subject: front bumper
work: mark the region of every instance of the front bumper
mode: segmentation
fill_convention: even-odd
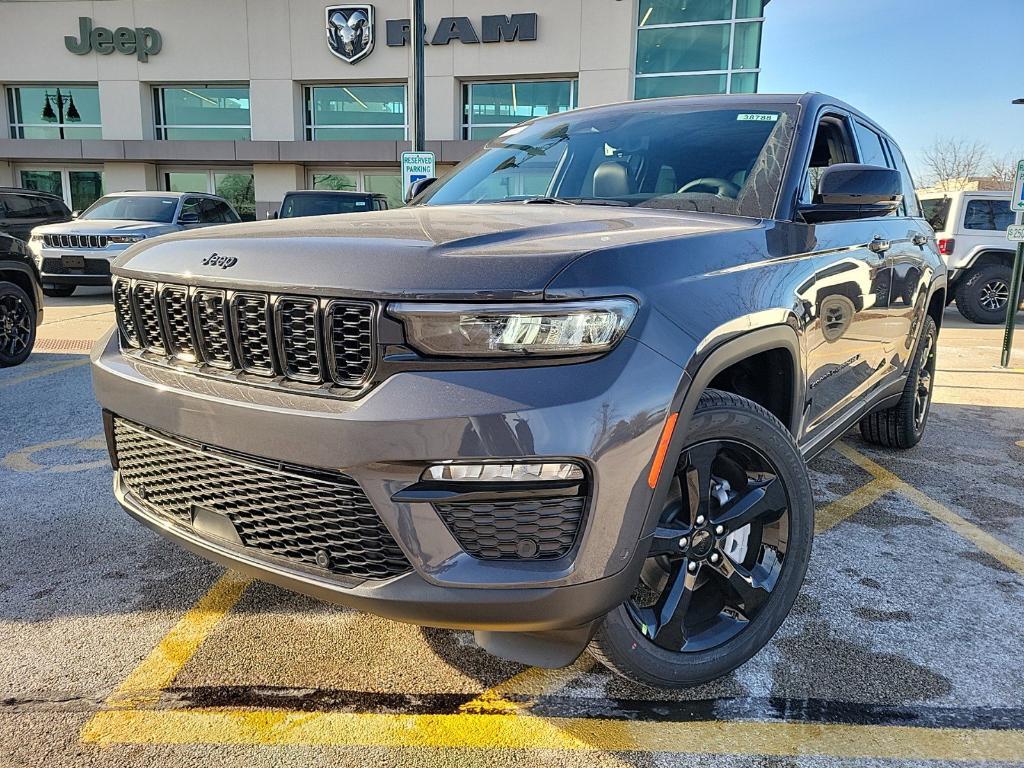
[[[156,516],[115,477],[115,493],[120,503],[134,516],[166,536],[207,557],[284,587],[395,619],[426,625],[497,631],[533,632],[580,627],[618,605],[633,587],[647,547],[644,539],[653,493],[645,482],[660,432],[682,374],[680,367],[628,337],[606,357],[584,364],[521,369],[399,373],[386,380],[357,402],[252,388],[238,383],[202,378],[122,355],[112,331],[93,352],[94,386],[102,407],[120,417],[206,446],[303,467],[344,473],[359,485],[411,565],[412,571],[386,580],[356,580],[290,562],[208,536],[189,526]],[[393,496],[416,483],[427,464],[454,459],[517,459],[559,457],[578,461],[588,469],[589,493],[587,513],[570,554],[555,560],[480,560],[465,552],[430,503],[394,501]]]
[[[74,285],[91,286],[102,285],[109,286],[111,282],[111,263],[127,248],[85,249],[64,249],[41,246],[34,253],[43,283],[49,285]],[[64,255],[84,259],[84,266],[80,268],[66,266],[62,259]]]

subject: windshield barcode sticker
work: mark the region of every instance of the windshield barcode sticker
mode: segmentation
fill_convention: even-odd
[[[765,121],[772,122],[777,121],[779,117],[779,113],[742,113],[736,116],[738,121]]]

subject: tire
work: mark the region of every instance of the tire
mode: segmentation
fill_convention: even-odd
[[[18,285],[7,282],[0,282],[0,368],[16,366],[25,361],[31,353],[34,344],[36,332],[36,316],[35,307],[27,293]]]
[[[964,318],[976,324],[1000,324],[1006,320],[1006,301],[1008,297],[1012,271],[1011,267],[1000,264],[990,264],[972,270],[966,278],[960,281],[955,292],[957,309]]]
[[[71,285],[54,285],[45,285],[42,287],[42,291],[45,296],[53,298],[64,297],[70,297],[74,292],[77,286]]]
[[[678,651],[666,649],[658,638],[668,621],[659,628],[637,621],[637,611],[651,610],[635,606],[638,594],[649,588],[650,570],[665,569],[665,558],[649,555],[637,591],[604,618],[588,650],[592,656],[620,676],[642,684],[664,687],[690,687],[724,676],[750,659],[770,640],[789,613],[804,580],[813,538],[814,503],[805,463],[790,433],[771,413],[751,401],[729,393],[709,389],[700,398],[676,472],[683,479],[677,490],[675,478],[657,534],[663,534],[666,525],[690,524],[689,503],[680,496],[673,500],[692,479],[690,457],[709,445],[741,443],[777,469],[768,485],[783,480],[781,502],[788,510],[781,559],[774,558],[774,583],[760,607],[750,611],[751,602],[741,602],[743,615],[754,614],[751,620],[730,624],[743,627],[716,644],[719,634],[703,633],[712,640],[701,642],[702,634],[687,635]],[[712,597],[729,592],[728,580],[720,581],[719,569],[727,565],[730,571],[770,554],[765,537],[769,525],[756,522],[746,525],[748,539],[742,544],[747,558],[706,555],[693,576],[695,586],[687,610],[700,614],[699,598],[707,588]],[[740,505],[722,506],[720,502],[710,501],[705,533],[718,533],[715,512],[722,516]],[[720,621],[726,614],[712,604],[697,621]],[[678,571],[668,570],[666,583],[671,585],[674,572],[686,571],[697,554],[690,551]],[[695,550],[701,530],[693,527],[689,538],[679,543],[681,549],[689,540]],[[762,542],[757,548],[748,546],[755,525]],[[670,508],[680,509],[680,516],[670,523]],[[711,464],[722,469],[720,453]],[[750,484],[735,499],[747,498]],[[748,477],[741,472],[736,487]],[[666,596],[672,590],[666,585],[661,594]],[[713,484],[711,497],[720,492]],[[718,482],[713,469],[710,476]]]
[[[934,387],[937,335],[937,327],[932,317],[927,315],[900,401],[895,405],[887,409],[870,413],[860,421],[860,429],[863,439],[870,443],[888,448],[905,450],[914,447],[921,439],[927,424]]]

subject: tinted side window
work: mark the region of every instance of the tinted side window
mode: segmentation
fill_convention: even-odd
[[[825,169],[833,164],[854,162],[854,154],[852,144],[847,134],[846,121],[838,116],[826,116],[819,123],[811,153],[809,167],[801,197],[801,202],[812,203],[817,190],[820,178]]]
[[[192,197],[188,197],[183,201],[179,215],[180,216],[191,213],[196,214],[200,214],[200,221],[202,221],[201,212],[201,199]]]
[[[888,146],[895,163],[896,168],[901,174],[903,186],[905,215],[912,217],[920,217],[922,213],[920,202],[917,197],[912,175],[901,151],[895,144],[888,142]],[[950,201],[946,200],[946,211],[943,215],[943,225]],[[936,227],[932,224],[934,229],[941,230],[942,226]]]
[[[1008,201],[996,200],[970,200],[966,206],[964,224],[964,229],[995,231],[1005,231],[1014,221],[1014,214],[1011,210]]]
[[[884,167],[892,167],[886,155],[882,138],[878,133],[859,122],[855,122],[855,130],[861,152],[861,163]]]
[[[230,209],[225,202],[209,199],[204,199],[201,204],[201,223],[229,223],[234,220],[231,215]]]
[[[20,220],[25,219],[44,218],[46,214],[46,205],[43,198],[26,195],[14,194],[5,195],[6,218]]]

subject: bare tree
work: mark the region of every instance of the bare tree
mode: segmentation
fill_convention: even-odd
[[[989,175],[994,179],[1002,183],[1008,187],[1015,181],[1018,162],[1024,157],[1024,153],[1019,151],[1007,154],[1000,157],[992,156],[989,162]]]
[[[922,154],[923,164],[930,184],[944,191],[953,191],[966,188],[969,178],[979,176],[987,155],[987,148],[983,143],[962,138],[945,137],[936,139]]]

